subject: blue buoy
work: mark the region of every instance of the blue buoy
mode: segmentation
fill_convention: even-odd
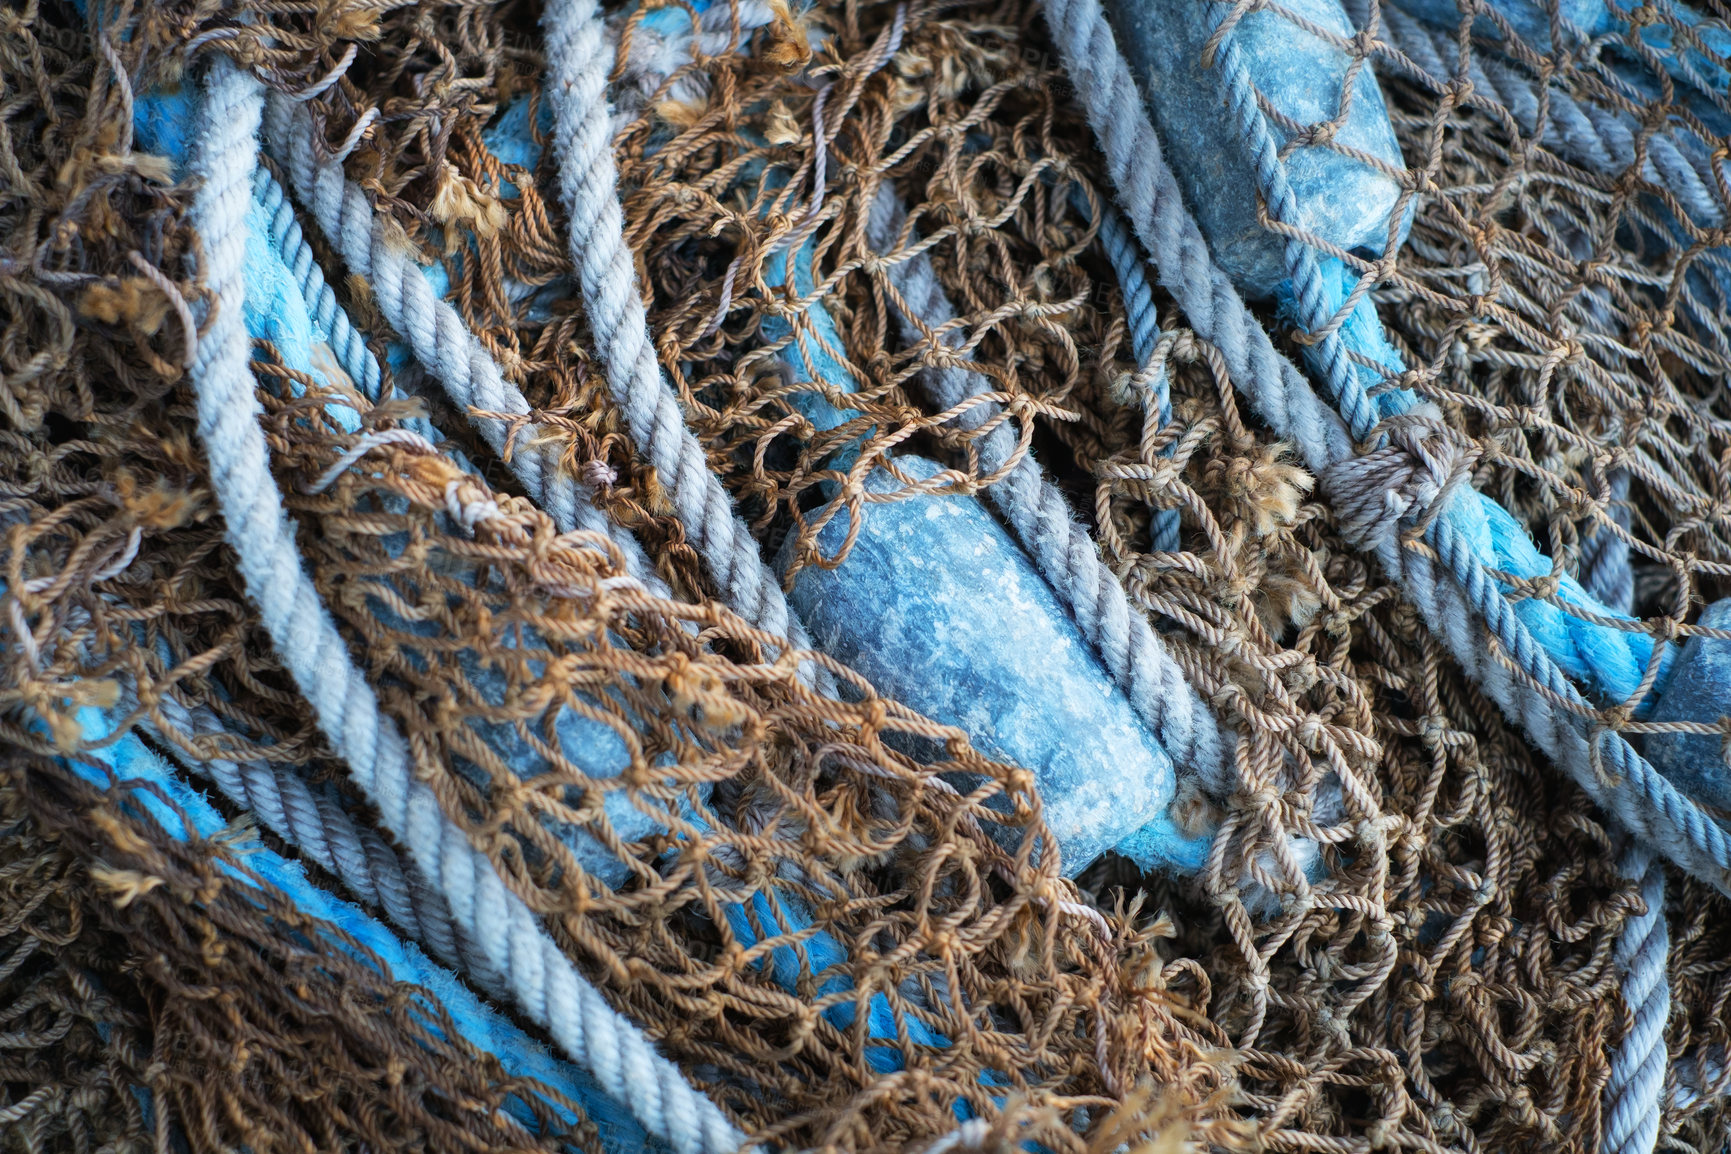
[[[1061,848],[1064,873],[1071,875],[1164,813],[1176,790],[1172,762],[1148,734],[1043,578],[979,500],[955,496],[914,498],[871,506],[852,551],[836,570],[809,566],[798,572],[790,597],[819,647],[867,677],[876,688],[929,716],[962,729],[982,753],[1029,768],[1036,777],[1047,823]],[[941,468],[922,457],[896,457],[898,468],[923,481]],[[838,516],[819,533],[820,548],[838,550],[847,528]],[[866,480],[867,490],[886,493],[901,485],[879,469]]]
[[[1283,240],[1258,220],[1256,163],[1250,144],[1236,129],[1236,116],[1226,103],[1224,86],[1203,62],[1211,38],[1232,7],[1218,4],[1107,0],[1121,49],[1140,86],[1168,157],[1219,265],[1248,296],[1266,299],[1288,277]],[[1379,257],[1389,244],[1389,221],[1400,200],[1402,184],[1391,174],[1333,148],[1303,147],[1286,159],[1287,176],[1299,207],[1299,225],[1312,236],[1345,250]],[[1235,23],[1233,34],[1262,94],[1282,116],[1304,126],[1335,121],[1352,56],[1337,45],[1306,30],[1272,9],[1252,9]],[[1405,167],[1381,91],[1370,68],[1362,67],[1354,83],[1350,113],[1333,138],[1335,144],[1371,156],[1397,172]],[[1282,0],[1282,7],[1347,40],[1357,31],[1336,0]]]
[[[1671,674],[1670,681],[1650,715],[1651,722],[1693,722],[1716,725],[1731,712],[1731,641],[1696,635],[1687,640]],[[1727,763],[1725,741],[1721,734],[1658,733],[1646,736],[1644,752],[1650,763],[1676,785],[1701,802],[1731,810],[1731,763]],[[1717,601],[1705,610],[1697,624],[1710,629],[1731,630],[1731,598]]]
[[[1060,847],[1063,873],[1073,876],[1108,849],[1151,827],[1137,843],[1140,864],[1194,871],[1207,843],[1182,837],[1166,816],[1177,789],[1172,761],[1148,731],[1020,545],[979,499],[970,495],[923,496],[871,505],[851,552],[838,567],[805,566],[795,578],[789,599],[820,648],[868,678],[876,688],[936,721],[958,727],[986,755],[1020,765],[1035,775],[1046,821]],[[781,352],[782,365],[795,379],[808,380],[813,366],[825,385],[845,394],[857,389],[851,373],[825,350],[844,347],[821,301],[805,314],[813,339],[796,334]],[[791,256],[773,255],[765,271],[771,285],[789,282],[802,300],[814,294],[809,241]],[[793,394],[789,401],[819,430],[834,429],[858,416],[811,390]],[[915,455],[896,455],[895,466],[918,480],[931,479],[943,466]],[[838,515],[818,535],[818,547],[830,556],[839,552],[848,524]],[[883,493],[902,487],[886,470],[876,469],[865,480],[867,491]],[[763,324],[766,339],[789,340],[788,322],[771,316]],[[857,458],[858,443],[838,451],[830,467],[845,468]]]

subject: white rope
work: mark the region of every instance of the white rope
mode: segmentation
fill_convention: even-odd
[[[391,232],[389,222],[375,213],[366,193],[344,176],[340,161],[319,156],[311,112],[288,98],[272,93],[265,112],[265,140],[273,156],[284,165],[294,192],[311,213],[317,226],[352,271],[367,280],[382,316],[443,388],[453,404],[467,415],[491,448],[505,459],[529,496],[553,519],[560,532],[583,530],[607,535],[624,555],[628,569],[661,597],[668,592],[632,534],[614,523],[593,502],[593,490],[563,468],[563,438],[532,421],[507,420],[529,417],[533,410],[519,389],[505,378],[494,358],[471,332],[458,312],[434,291],[406,243]],[[477,416],[476,410],[504,416]]]
[[[218,303],[192,371],[201,438],[206,446],[212,480],[241,576],[280,658],[314,711],[333,751],[348,762],[353,780],[377,807],[382,825],[405,846],[421,873],[436,882],[455,919],[486,954],[525,1017],[548,1029],[556,1042],[649,1128],[683,1154],[720,1154],[740,1148],[745,1138],[627,1019],[613,1010],[552,941],[536,917],[441,810],[429,785],[415,778],[405,741],[356,665],[304,568],[272,477],[249,363],[250,343],[243,323],[246,222],[264,100],[260,83],[219,55],[208,74],[191,169],[201,179],[191,216],[203,239],[209,288]],[[413,293],[404,292],[405,268],[387,294],[375,269],[370,268],[379,297],[389,296],[412,330],[454,358],[465,349]],[[318,191],[341,198],[340,173],[334,189],[325,181]],[[485,372],[471,364],[471,377]]]
[[[585,310],[610,390],[636,447],[654,467],[681,521],[728,605],[755,626],[804,646],[802,629],[792,618],[782,589],[710,466],[704,449],[687,427],[678,398],[661,374],[636,279],[633,255],[626,243],[605,89],[612,56],[595,0],[550,0],[542,18],[547,66],[545,93],[554,113],[553,147],[559,165],[561,198],[567,213],[571,256],[578,275]]]
[[[1154,633],[1144,612],[1132,604],[1116,575],[1102,561],[1087,528],[1076,520],[1063,493],[1044,477],[1031,452],[987,492],[1133,706],[1180,770],[1198,776],[1205,791],[1220,799],[1237,787],[1236,775],[1225,756],[1217,722],[1203,700]],[[909,311],[897,311],[903,343],[916,344],[953,319],[955,314],[924,250],[911,258],[886,265],[887,277]],[[938,411],[950,410],[969,397],[993,389],[982,375],[956,364],[926,370],[922,381]],[[905,225],[905,212],[887,183],[872,205],[866,237],[873,252],[891,251]],[[997,471],[1018,447],[1018,437],[1006,421],[976,443],[982,470]],[[964,429],[975,430],[1001,413],[1000,404],[982,402],[957,421]],[[963,333],[951,328],[941,340],[954,349],[965,344]]]

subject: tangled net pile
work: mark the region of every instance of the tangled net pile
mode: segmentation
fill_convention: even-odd
[[[1291,1150],[1600,1148],[1608,1056],[1628,1030],[1612,945],[1642,899],[1618,872],[1608,820],[1477,691],[1398,589],[1352,541],[1299,457],[1243,408],[1221,354],[1165,296],[1125,300],[1104,237],[1114,192],[1034,3],[716,5],[695,58],[671,57],[650,6],[614,14],[616,141],[626,219],[660,359],[708,456],[764,550],[799,566],[846,564],[818,533],[867,521],[881,501],[985,490],[1032,452],[1228,733],[1237,782],[1229,800],[1185,799],[1219,833],[1199,879],[1146,875],[1109,856],[1073,884],[1057,875],[1032,780],[818,654],[789,652],[727,610],[608,394],[575,293],[539,307],[535,290],[572,282],[554,161],[501,162],[484,135],[516,101],[540,115],[538,12],[517,2],[91,6],[35,0],[0,13],[0,471],[5,516],[0,803],[0,985],[16,1007],[0,1064],[0,1148],[228,1148],[596,1148],[594,1129],[554,1088],[515,1081],[465,1050],[431,999],[243,876],[245,853],[219,843],[173,840],[123,786],[93,787],[113,739],[91,741],[80,710],[106,710],[197,775],[248,762],[304,778],[331,810],[375,820],[274,654],[225,546],[184,378],[202,298],[188,184],[130,142],[134,99],[223,53],[306,103],[325,145],[427,263],[444,263],[457,307],[610,518],[636,534],[668,594],[649,590],[606,539],[559,531],[411,361],[373,402],[292,369],[267,345],[254,362],[276,476],[311,575],[444,809],[607,997],[755,1138],[786,1148],[919,1149],[977,1117],[968,1146],[1096,1151],[1177,1143]],[[1471,482],[1518,514],[1563,572],[1584,577],[1610,534],[1631,544],[1634,627],[1669,637],[1720,589],[1725,283],[1718,278],[1731,202],[1719,181],[1681,200],[1660,137],[1683,131],[1717,163],[1729,143],[1645,52],[1531,45],[1361,2],[1354,50],[1376,67],[1408,165],[1416,216],[1399,254],[1358,261],[1418,391],[1477,452]],[[1731,922],[1720,893],[1671,874],[1671,1067],[1697,1072],[1689,1094],[1669,1094],[1663,1141],[1701,1152],[1725,1146]],[[1012,461],[982,464],[983,427],[927,404],[920,380],[965,355],[1019,436]],[[903,340],[895,268],[928,257],[957,318],[920,341]],[[852,377],[842,425],[816,429],[778,353],[791,347]],[[1629,136],[1583,157],[1560,97],[1525,105],[1519,79],[1621,115]],[[392,338],[363,281],[320,248],[325,274],[383,364]],[[569,743],[572,720],[617,742],[620,766],[603,775]],[[306,971],[296,1010],[342,1004],[296,1034],[271,982]],[[888,188],[908,212],[893,245],[872,245],[866,223]],[[1161,322],[1152,364],[1137,360],[1130,333],[1150,304]],[[924,481],[894,469],[904,447],[948,466]],[[1321,846],[1318,871],[1282,868],[1294,836]],[[377,437],[428,416],[446,441]],[[547,770],[524,778],[501,750],[531,751]],[[1599,721],[1641,732],[1628,707],[1608,702]],[[1621,77],[1643,55],[1658,97]],[[237,991],[224,1017],[198,991]],[[622,867],[597,877],[586,843]],[[1171,419],[1147,398],[1164,373]]]

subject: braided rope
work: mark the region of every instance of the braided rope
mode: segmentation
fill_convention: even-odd
[[[1392,533],[1376,542],[1374,552],[1470,676],[1590,795],[1639,836],[1648,838],[1675,863],[1723,890],[1731,890],[1731,847],[1724,830],[1659,774],[1618,734],[1589,727],[1585,700],[1521,623],[1460,534],[1441,517],[1433,520],[1426,536],[1455,581],[1442,581],[1430,555],[1403,547]],[[1171,170],[1098,0],[1050,0],[1045,11],[1056,45],[1099,143],[1126,217],[1153,261],[1160,283],[1173,295],[1197,333],[1219,349],[1230,375],[1277,434],[1294,442],[1317,474],[1355,455],[1346,425],[1315,392],[1295,365],[1279,353],[1222,270],[1215,264]],[[1518,678],[1505,659],[1527,673]]]
[[[412,862],[404,862],[395,848],[373,829],[357,821],[329,791],[314,791],[291,767],[268,762],[189,757],[183,762],[196,773],[208,777],[229,800],[250,811],[303,857],[339,879],[362,903],[380,908],[389,921],[426,948],[438,961],[464,969],[486,992],[495,993],[505,988],[485,954],[464,938],[445,901]],[[176,733],[196,738],[226,735],[230,731],[207,706],[190,709],[168,694],[155,703],[167,727],[147,722],[146,727],[163,745],[176,746]]]
[[[1669,190],[1692,221],[1704,228],[1718,227],[1725,214],[1715,190],[1718,182],[1714,161],[1705,148],[1689,146],[1689,140],[1668,129],[1642,136],[1642,123],[1629,112],[1578,100],[1562,85],[1545,86],[1509,61],[1482,50],[1471,55],[1466,66],[1474,92],[1505,107],[1526,132],[1539,125],[1542,94],[1547,118],[1543,141],[1548,148],[1594,171],[1615,177],[1628,170],[1637,160],[1637,142],[1644,148],[1641,176]],[[1581,559],[1582,583],[1600,602],[1627,614],[1634,594],[1628,541],[1616,532],[1598,528],[1583,538]],[[1434,77],[1458,73],[1459,46],[1455,30],[1435,26],[1390,5],[1383,13],[1389,38],[1419,72]],[[1611,473],[1611,517],[1622,529],[1629,527],[1628,472],[1618,468]],[[1698,308],[1691,293],[1682,295],[1684,308]],[[1707,324],[1702,331],[1714,334],[1718,327]],[[1406,62],[1395,56],[1394,66],[1404,68]]]
[[[1670,1013],[1670,985],[1666,967],[1669,945],[1664,903],[1665,884],[1663,862],[1646,846],[1635,840],[1629,846],[1618,866],[1625,876],[1639,880],[1645,912],[1626,921],[1615,947],[1614,961],[1624,975],[1620,993],[1631,1014],[1631,1025],[1612,1061],[1609,1080],[1604,1090],[1605,1126],[1600,1148],[1602,1154],[1652,1154],[1656,1146],[1663,1108],[1668,1051],[1664,1034]]]
[[[623,1108],[606,1098],[590,1076],[551,1055],[505,1016],[474,995],[455,974],[429,961],[425,955],[362,910],[315,885],[297,864],[256,842],[242,847],[247,870],[283,893],[300,912],[335,926],[379,959],[389,980],[418,986],[430,992],[450,1016],[465,1042],[496,1056],[509,1074],[529,1077],[576,1098],[600,1131],[608,1154],[634,1154],[661,1149]],[[169,833],[182,837],[219,835],[229,827],[224,816],[135,735],[128,732],[104,750],[105,771],[81,759],[63,759],[62,764],[96,786],[108,787],[110,772],[115,779],[147,781],[174,805],[172,810],[151,793],[138,796]],[[126,711],[125,705],[104,715],[93,709],[82,711],[81,722],[88,740],[104,741],[113,735],[112,719]]]
[[[1101,205],[1099,234],[1109,261],[1119,282],[1136,363],[1145,367],[1153,361],[1160,335],[1153,293],[1145,275],[1141,250],[1118,212],[1109,205]],[[1152,509],[1151,544],[1156,552],[1177,552],[1180,547],[1180,514],[1176,508]],[[1148,385],[1158,421],[1164,426],[1172,420],[1168,370],[1162,364]],[[1172,456],[1177,445],[1171,444],[1161,451],[1163,456]],[[1080,207],[1087,207],[1079,196]]]
[[[245,223],[264,102],[260,83],[220,56],[208,76],[191,168],[202,180],[191,215],[205,245],[208,283],[218,302],[193,370],[200,436],[206,445],[212,480],[243,581],[279,656],[309,703],[334,751],[348,762],[352,777],[378,809],[382,825],[404,844],[424,875],[437,881],[455,919],[484,951],[526,1016],[546,1028],[577,1063],[595,1073],[604,1090],[682,1154],[721,1154],[739,1149],[745,1138],[627,1019],[613,1010],[553,942],[534,915],[443,812],[430,787],[414,777],[405,741],[359,670],[303,568],[268,465],[243,322]],[[454,358],[467,349],[405,284],[402,267],[394,285],[369,265],[379,298],[392,300],[419,338]],[[320,180],[314,195],[341,214],[345,206],[340,183]],[[485,376],[485,366],[470,362],[471,376]]]
[[[764,562],[753,537],[736,514],[700,443],[687,427],[679,400],[660,372],[636,280],[634,258],[625,240],[606,91],[611,56],[596,0],[552,0],[542,17],[547,67],[545,91],[554,113],[553,149],[559,165],[561,200],[567,212],[571,258],[578,273],[584,306],[607,382],[634,442],[658,474],[681,521],[730,607],[759,629],[800,642],[804,631],[792,616],[778,580]]]
[[[986,491],[1095,650],[1136,711],[1179,768],[1200,777],[1205,790],[1220,798],[1237,785],[1214,716],[1150,627],[1146,615],[1132,603],[1115,573],[1103,563],[1088,529],[1076,519],[1062,490],[1047,480],[1029,452],[1003,478]],[[900,297],[897,307],[901,339],[916,344],[954,318],[954,311],[924,250],[910,258],[885,266],[890,283]],[[926,370],[922,380],[936,407],[943,411],[992,388],[984,376],[954,363]],[[889,251],[904,227],[905,213],[890,186],[884,185],[873,203],[867,225],[868,242],[874,251]],[[976,442],[982,469],[996,471],[1015,454],[1019,438],[1006,421]],[[997,402],[981,402],[958,420],[964,428],[975,429],[1002,413]],[[952,329],[940,339],[954,349],[964,345],[963,334]]]
[[[1663,866],[1648,846],[1636,840],[1621,865],[1625,873],[1640,880],[1647,910],[1626,924],[1616,946],[1616,964],[1624,972],[1622,993],[1634,1016],[1630,1031],[1613,1057],[1610,1080],[1604,1092],[1607,1118],[1601,1149],[1608,1154],[1651,1154],[1658,1137],[1668,1056],[1664,1036],[1671,998],[1665,968],[1669,940],[1663,910]],[[1223,70],[1234,109],[1256,152],[1259,182],[1275,220],[1295,220],[1296,206],[1270,125],[1257,103],[1253,82],[1229,30],[1218,46],[1217,65]],[[1369,301],[1361,303],[1369,339],[1355,340],[1348,329],[1328,333],[1314,353],[1337,398],[1352,414],[1355,434],[1367,436],[1372,429],[1360,426],[1360,415],[1378,412],[1359,379],[1362,371],[1347,360],[1348,353],[1379,354],[1380,327]],[[1585,562],[1588,594],[1609,594],[1610,606],[1588,606],[1627,610],[1634,590],[1626,540],[1602,528],[1588,536]],[[1308,245],[1293,235],[1284,247],[1300,306],[1300,320],[1314,331],[1328,324],[1334,312],[1320,270]],[[1628,644],[1627,634],[1571,618],[1557,635],[1591,664],[1601,648]],[[1613,480],[1613,499],[1627,499],[1628,474],[1620,469]],[[1480,548],[1480,562],[1507,569],[1498,551]],[[1591,123],[1577,105],[1563,123],[1577,127]],[[1461,494],[1461,500],[1489,500],[1477,494]]]
[[[506,461],[529,495],[563,531],[583,530],[607,535],[624,555],[628,571],[660,597],[668,592],[633,535],[613,523],[593,501],[593,490],[564,470],[560,437],[543,435],[543,427],[532,421],[520,424],[505,418],[530,416],[532,408],[456,311],[427,281],[406,242],[391,235],[388,222],[376,216],[365,192],[345,178],[340,160],[320,156],[312,118],[305,105],[273,94],[265,113],[265,140],[322,233],[353,272],[367,279],[382,316],[443,388],[454,405],[467,413],[489,446]],[[326,283],[279,187],[266,175],[261,203],[276,214],[272,224],[284,256],[341,356],[349,346],[334,343],[352,329]],[[343,366],[356,380],[371,379],[375,398],[379,373],[376,362],[357,372],[346,359]],[[373,358],[362,341],[358,348],[368,362]],[[327,309],[342,320],[323,321]],[[437,441],[430,427],[418,430]]]
[[[1663,907],[1664,867],[1648,846],[1635,840],[1620,865],[1626,875],[1640,880],[1646,911],[1626,923],[1615,948],[1615,963],[1623,973],[1622,995],[1632,1014],[1630,1029],[1612,1058],[1610,1078],[1604,1091],[1605,1127],[1600,1149],[1607,1154],[1651,1154],[1656,1145],[1661,1121],[1668,1055],[1664,1038],[1671,998],[1666,968],[1669,943]],[[1626,116],[1575,101],[1564,92],[1551,93],[1549,143],[1602,171],[1621,170],[1634,161],[1633,133]],[[1582,569],[1587,590],[1604,603],[1626,613],[1634,594],[1628,543],[1617,533],[1599,528],[1583,541]],[[1668,137],[1655,137],[1646,167],[1648,177],[1664,174],[1676,178],[1667,182],[1698,219],[1717,220],[1718,203],[1701,186],[1700,175]],[[1538,124],[1537,85],[1504,65],[1473,62],[1473,81],[1502,100],[1529,127]],[[1441,67],[1445,33],[1412,37],[1414,29],[1401,27],[1420,67]],[[1614,517],[1627,527],[1628,473],[1617,469],[1611,480]],[[1415,23],[1395,13],[1395,25]]]
[[[1370,389],[1378,384],[1383,371],[1361,362],[1384,365],[1390,373],[1404,370],[1402,359],[1384,337],[1373,302],[1366,296],[1357,301],[1348,324],[1331,323],[1351,292],[1355,275],[1337,260],[1322,261],[1296,228],[1282,244],[1298,321],[1320,338],[1306,349],[1306,358],[1319,368],[1335,403],[1357,440],[1377,441],[1379,421],[1411,409],[1418,400],[1407,390],[1396,390],[1374,400]],[[1626,697],[1641,688],[1653,644],[1649,636],[1586,620],[1539,599],[1524,600],[1519,611],[1546,641],[1560,664],[1615,697]],[[1275,133],[1260,105],[1258,92],[1231,26],[1225,25],[1216,44],[1215,67],[1224,79],[1227,99],[1238,126],[1252,147],[1258,182],[1272,220],[1292,225],[1302,219]],[[1494,517],[1514,530],[1507,539],[1491,532],[1474,532],[1482,561],[1489,567],[1530,576],[1549,569],[1518,523],[1490,499],[1464,486],[1445,514],[1478,523]],[[1614,609],[1599,603],[1570,578],[1564,578],[1562,593],[1587,612],[1602,617],[1615,616]]]
[[[328,284],[282,188],[269,171],[261,167],[253,171],[252,196],[268,217],[268,240],[290,272],[313,320],[329,334],[328,341],[340,365],[366,398],[378,400],[383,375],[362,334],[351,323],[347,313]]]

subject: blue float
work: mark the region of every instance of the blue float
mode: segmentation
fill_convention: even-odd
[[[1123,53],[1145,97],[1169,160],[1218,264],[1248,296],[1267,298],[1288,278],[1283,240],[1258,218],[1256,163],[1251,144],[1236,130],[1207,50],[1221,19],[1232,8],[1217,4],[1110,0],[1108,8]],[[1300,147],[1285,163],[1299,208],[1299,224],[1307,233],[1341,249],[1379,256],[1390,245],[1389,222],[1402,193],[1400,181],[1387,172],[1333,149]],[[1334,121],[1352,58],[1333,43],[1301,28],[1278,10],[1251,8],[1234,26],[1233,34],[1264,96],[1280,114],[1302,125]],[[1334,137],[1335,144],[1367,155],[1398,171],[1405,167],[1380,88],[1368,66],[1356,76],[1350,111]],[[1282,0],[1281,8],[1349,40],[1357,31],[1335,0]]]
[[[1172,762],[1139,719],[1021,546],[976,496],[923,495],[869,506],[852,550],[838,567],[806,566],[796,574],[789,599],[821,649],[865,675],[877,689],[927,716],[963,730],[982,753],[1025,767],[1035,775],[1046,822],[1060,846],[1063,872],[1072,876],[1109,849],[1151,826],[1136,845],[1144,865],[1193,870],[1200,867],[1207,841],[1182,837],[1166,817],[1177,788]],[[786,342],[780,360],[794,378],[849,394],[857,388],[851,372],[826,351],[843,345],[821,302],[806,312],[810,340],[776,317],[763,322],[766,339]],[[839,409],[814,388],[793,393],[789,400],[818,431],[830,431],[858,418],[858,411]],[[770,258],[766,272],[772,285],[785,284],[792,265],[792,289],[803,300],[814,293],[809,244],[788,261],[783,253]],[[929,480],[943,470],[937,462],[910,454],[893,456],[895,467],[916,480]],[[837,555],[847,532],[845,518],[837,515],[818,534],[818,549]],[[884,468],[875,468],[863,481],[868,493],[890,493],[905,487]],[[858,457],[858,440],[835,453],[830,467],[846,470]],[[823,381],[810,382],[809,364]]]
[[[1731,711],[1731,640],[1695,635],[1684,644],[1667,688],[1648,719],[1655,723],[1696,722],[1718,727]],[[1707,804],[1731,811],[1731,765],[1727,761],[1724,734],[1657,733],[1646,736],[1644,752],[1650,763],[1682,789]],[[1706,609],[1695,624],[1706,629],[1731,630],[1731,598],[1716,601]]]

